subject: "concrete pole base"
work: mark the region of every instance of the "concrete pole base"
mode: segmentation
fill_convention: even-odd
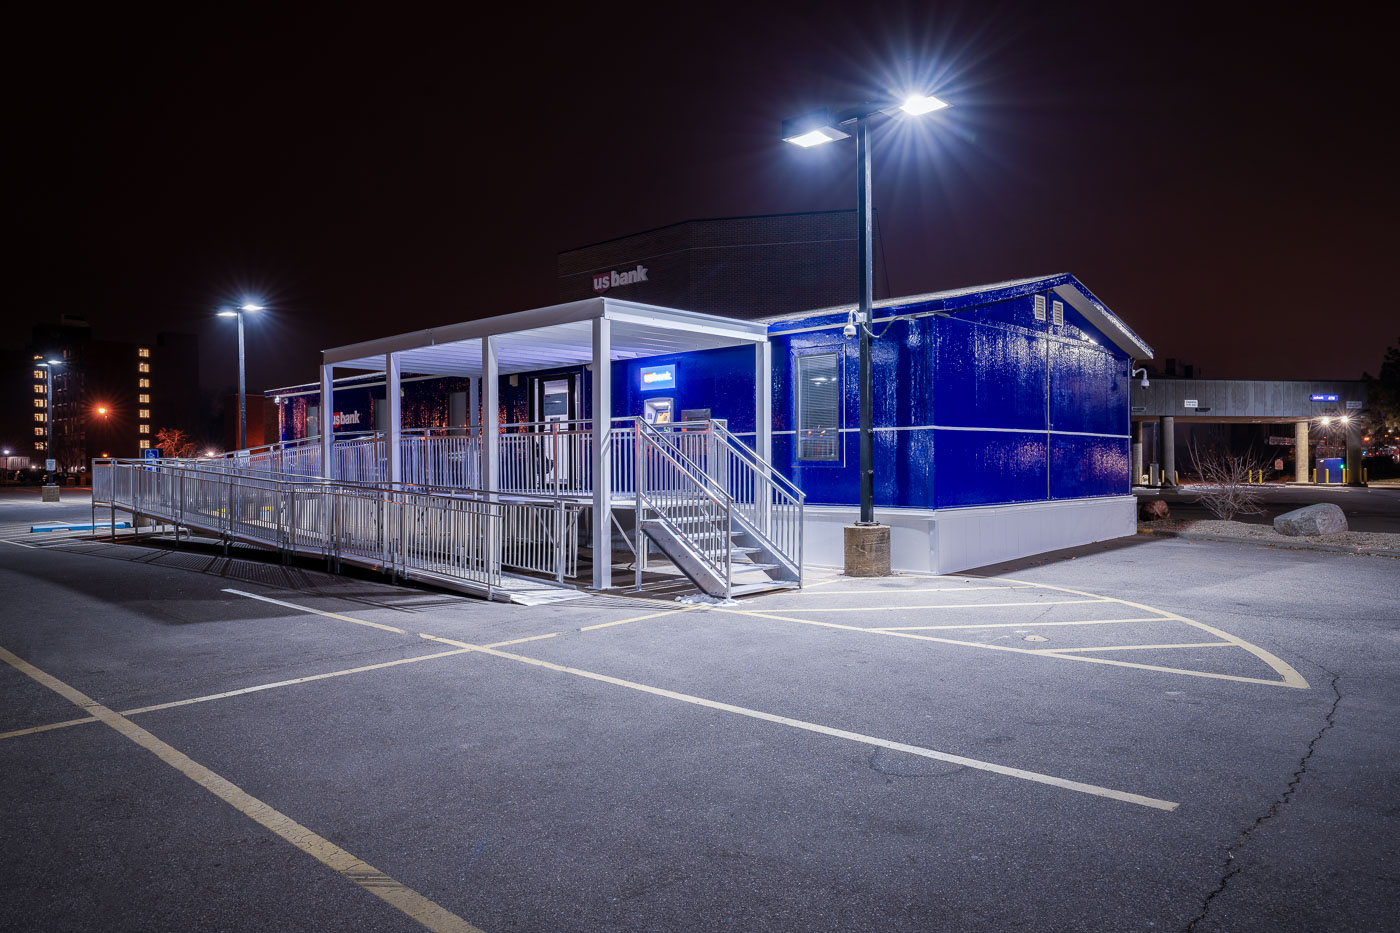
[[[50,484],[41,487],[42,502],[60,502],[60,487],[56,485]]]
[[[855,524],[844,526],[844,573],[849,576],[869,577],[890,575],[891,570],[891,540],[890,527],[882,524]]]

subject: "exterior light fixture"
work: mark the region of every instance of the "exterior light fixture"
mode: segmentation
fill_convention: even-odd
[[[913,94],[906,98],[904,102],[900,105],[899,109],[911,115],[920,115],[943,109],[950,105],[936,97],[917,94]]]
[[[1150,385],[1146,368],[1139,368],[1131,370],[1131,376],[1136,376],[1140,373],[1142,377],[1140,384],[1144,389]]]
[[[821,109],[784,121],[781,134],[784,141],[790,142],[803,148],[809,148],[841,139],[848,138],[850,134],[840,129],[838,123],[838,118],[833,116],[829,109]]]

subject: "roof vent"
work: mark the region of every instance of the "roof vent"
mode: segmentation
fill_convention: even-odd
[[[1052,305],[1053,317],[1053,324],[1058,325],[1063,325],[1064,321],[1064,306],[1061,301],[1055,300]]]
[[[1034,295],[1034,318],[1038,321],[1045,321],[1047,316],[1046,309],[1046,299],[1044,295]]]

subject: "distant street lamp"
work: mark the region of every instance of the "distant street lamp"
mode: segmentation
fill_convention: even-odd
[[[52,376],[54,368],[63,365],[63,361],[58,359],[50,359],[46,361],[37,362],[37,366],[43,368],[45,372],[46,414],[46,460],[54,460],[57,468],[53,439],[56,410],[54,397]]]
[[[238,326],[238,400],[239,412],[237,449],[246,449],[246,405],[244,331],[243,313],[261,312],[266,308],[253,303],[246,303],[235,309],[222,309],[217,312],[218,317],[236,317]]]
[[[858,266],[857,272],[858,308],[855,324],[859,330],[859,400],[860,514],[858,526],[876,527],[873,500],[873,427],[871,375],[871,331],[873,299],[873,223],[869,121],[879,114],[893,115],[899,111],[914,117],[946,108],[949,104],[933,96],[913,93],[901,103],[868,103],[833,114],[830,109],[821,109],[783,122],[782,139],[806,149],[850,137],[841,127],[853,126],[856,139],[857,173]],[[889,561],[889,537],[887,531],[873,542],[882,552],[883,566],[887,569]],[[852,572],[850,547],[847,551],[847,572]],[[851,336],[852,325],[848,323],[846,333]]]

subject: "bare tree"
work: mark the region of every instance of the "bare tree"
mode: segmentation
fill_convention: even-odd
[[[1264,511],[1261,489],[1250,482],[1252,472],[1263,472],[1267,465],[1266,459],[1251,448],[1243,455],[1234,454],[1226,447],[1214,446],[1201,450],[1193,440],[1188,447],[1189,458],[1194,472],[1200,477],[1201,485],[1193,487],[1189,490],[1203,506],[1222,520],[1230,520],[1236,515],[1258,514]]]
[[[196,444],[183,430],[172,428],[161,428],[156,435],[156,446],[160,448],[163,456],[174,458],[188,458],[194,455]]]

